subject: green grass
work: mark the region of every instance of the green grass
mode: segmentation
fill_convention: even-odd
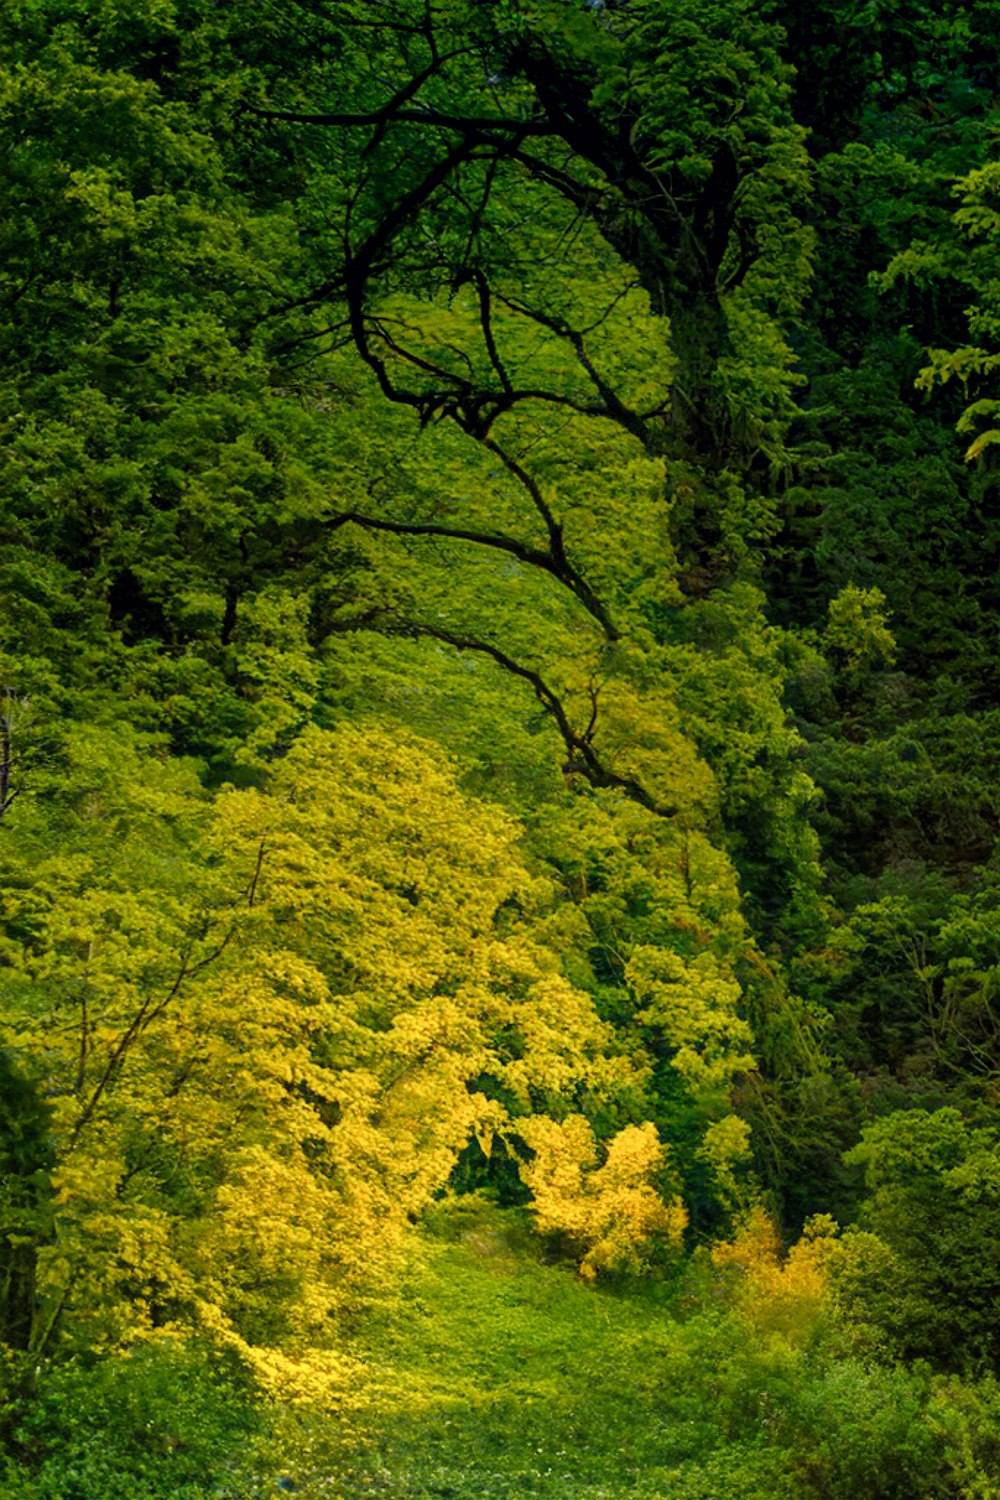
[[[36,1401],[15,1427],[9,1461],[0,1463],[0,1500],[273,1500],[284,1492],[302,1500],[973,1500],[1000,1500],[1000,1388],[933,1381],[927,1371],[865,1366],[834,1327],[818,1327],[796,1344],[759,1332],[727,1306],[712,1278],[616,1290],[590,1290],[565,1266],[546,1264],[522,1217],[472,1197],[443,1206],[415,1239],[398,1291],[362,1317],[352,1350],[368,1371],[361,1389],[345,1394],[339,1411],[307,1412],[263,1406],[236,1364],[166,1342],[138,1349],[126,1357],[71,1363],[46,1373]]]
[[[913,1500],[950,1493],[938,1485],[933,1437],[922,1415],[927,1391],[904,1372],[869,1372],[856,1362],[761,1339],[721,1305],[681,1319],[664,1294],[590,1291],[565,1267],[545,1265],[518,1217],[479,1206],[442,1212],[411,1264],[397,1300],[367,1325],[360,1350],[372,1377],[358,1412],[344,1423],[315,1420],[288,1434],[283,1464],[301,1500],[520,1500],[802,1500],[859,1500]]]

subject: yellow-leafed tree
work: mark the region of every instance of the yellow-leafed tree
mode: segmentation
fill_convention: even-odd
[[[52,1211],[38,1237],[30,1348],[37,1355],[57,1341],[95,1349],[197,1328],[237,1349],[277,1391],[315,1394],[343,1373],[330,1341],[338,1313],[383,1284],[408,1224],[446,1184],[466,1143],[510,1128],[501,1096],[519,1112],[634,1088],[634,1068],[615,1049],[589,998],[566,981],[552,952],[532,937],[532,909],[546,898],[523,866],[512,821],[463,794],[448,763],[412,737],[358,726],[303,734],[263,789],[228,789],[210,802],[190,771],[160,762],[155,747],[126,732],[98,765],[85,744],[32,814],[37,823],[20,853],[31,883],[11,865],[6,899],[4,1025],[21,1067],[50,1101]],[[632,1167],[626,1150],[647,1140],[626,1130],[598,1173],[604,1226],[587,1250],[593,1265],[614,1262],[636,1222],[661,1227],[643,1176],[657,1152]],[[50,836],[61,802],[63,838]]]
[[[619,1132],[601,1152],[585,1117],[572,1115],[560,1122],[539,1115],[520,1122],[520,1133],[533,1155],[521,1172],[533,1195],[533,1206],[540,1231],[564,1236],[577,1255],[582,1277],[593,1280],[599,1272],[637,1272],[646,1267],[656,1247],[679,1248],[687,1222],[687,1213],[678,1195],[666,1201],[653,1183],[662,1176],[666,1152],[652,1124],[630,1125]]]

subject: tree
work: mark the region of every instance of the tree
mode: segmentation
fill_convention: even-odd
[[[688,1218],[679,1194],[666,1204],[653,1182],[658,1178],[662,1192],[665,1153],[652,1124],[627,1126],[608,1143],[603,1160],[599,1162],[593,1135],[584,1117],[573,1115],[558,1123],[542,1116],[529,1119],[520,1128],[532,1157],[521,1169],[533,1197],[532,1206],[540,1232],[563,1236],[579,1261],[580,1275],[591,1281],[601,1272],[636,1274],[647,1268],[657,1248],[676,1251],[681,1245]]]
[[[996,350],[998,323],[992,305],[992,289],[996,279],[996,238],[1000,220],[994,205],[1000,181],[1000,171],[995,163],[987,163],[959,179],[953,190],[961,205],[953,216],[954,233],[933,245],[914,245],[893,260],[884,276],[887,286],[902,278],[928,282],[939,278],[956,281],[975,300],[966,310],[970,342],[955,348],[929,348],[929,362],[917,377],[917,387],[929,391],[956,379],[965,395],[990,388],[1000,357]],[[1000,433],[993,424],[1000,408],[997,400],[987,393],[965,406],[956,424],[959,434],[974,436],[965,453],[967,463],[982,457],[1000,438]]]
[[[317,296],[343,293],[352,337],[387,395],[429,416],[443,412],[484,438],[502,414],[540,396],[611,417],[658,449],[673,440],[696,461],[741,463],[767,444],[767,419],[739,406],[752,398],[752,361],[786,357],[767,331],[769,318],[793,308],[801,287],[807,240],[798,230],[793,205],[805,184],[801,135],[791,120],[778,33],[736,1],[700,9],[660,0],[599,10],[562,0],[558,4],[489,5],[470,17],[456,7],[403,9],[389,16],[355,10],[339,18],[348,47],[362,42],[379,69],[357,61],[339,99],[283,107],[282,94],[308,92],[310,82],[274,83],[276,98],[265,118],[298,126],[307,152],[325,128],[346,128],[348,248],[342,266],[330,266]],[[630,405],[589,356],[583,319],[547,307],[524,279],[524,251],[506,232],[529,186],[537,214],[588,242],[595,231],[622,262],[621,296],[631,267],[656,316],[668,318],[678,372],[668,422]],[[436,247],[430,262],[422,255],[416,284],[427,301],[468,286],[475,340],[460,370],[443,341],[429,359],[380,303],[387,292],[405,287],[417,213]],[[492,322],[495,312],[507,323],[513,314],[562,342],[582,381],[579,396],[533,387]],[[778,441],[784,407],[777,397],[769,440]],[[402,189],[394,199],[384,193],[390,170]],[[775,393],[785,377],[774,371]]]
[[[62,760],[15,823],[6,822],[4,1031],[8,1057],[40,1079],[35,1091],[14,1077],[10,1105],[17,1128],[6,1173],[5,1231],[11,1250],[3,1340],[39,1360],[52,1350],[116,1349],[161,1331],[197,1331],[238,1351],[273,1389],[314,1392],[344,1372],[328,1346],[335,1319],[388,1274],[406,1226],[446,1184],[469,1139],[515,1138],[522,1121],[554,1110],[635,1108],[641,1074],[532,928],[547,894],[518,859],[512,823],[461,793],[450,770],[411,737],[357,728],[306,734],[284,760],[267,791],[231,788],[210,803],[187,767],[156,762],[154,745],[118,728],[66,734]]]
[[[868,1195],[863,1220],[890,1251],[890,1255],[863,1257],[871,1269],[858,1275],[848,1262],[848,1276],[854,1275],[855,1313],[883,1328],[904,1356],[926,1358],[942,1369],[989,1369],[995,1366],[997,1285],[992,1247],[996,1240],[1000,1202],[1000,1162],[996,1130],[968,1126],[956,1109],[948,1107],[929,1113],[923,1110],[896,1112],[866,1127],[847,1160],[863,1168]]]

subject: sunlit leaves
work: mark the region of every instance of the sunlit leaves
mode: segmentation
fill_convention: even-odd
[[[581,1275],[591,1280],[600,1272],[640,1272],[658,1243],[676,1250],[681,1242],[688,1217],[678,1196],[666,1203],[653,1184],[663,1167],[666,1154],[652,1125],[628,1126],[609,1142],[604,1153],[599,1155],[590,1127],[582,1116],[572,1115],[559,1123],[538,1115],[522,1124],[521,1132],[532,1153],[532,1159],[520,1169],[533,1194],[533,1206],[540,1231],[565,1235],[576,1250]]]

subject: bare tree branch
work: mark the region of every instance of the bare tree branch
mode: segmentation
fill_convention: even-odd
[[[266,120],[344,128],[372,126],[377,134],[366,146],[366,150],[377,144],[387,125],[399,123],[417,124],[482,137],[495,133],[516,139],[549,136],[559,133],[546,120],[522,120],[499,116],[453,115],[429,108],[394,109],[394,100],[385,106],[377,111],[352,113],[338,112],[311,112],[260,108],[244,105],[243,112]],[[430,66],[418,80],[421,87],[434,69]],[[416,89],[407,89],[395,97],[400,98],[405,91],[411,98]]]
[[[650,444],[647,419],[627,406],[596,369],[587,352],[582,333],[572,327],[562,318],[554,314],[547,314],[515,299],[501,296],[500,300],[512,310],[547,328],[570,344],[579,363],[598,392],[610,417],[635,436],[648,448]]]
[[[508,373],[500,357],[493,330],[491,293],[488,281],[481,269],[477,268],[473,274],[479,303],[481,326],[485,345],[492,365],[500,381],[504,391],[508,396],[513,395],[514,389]]]
[[[485,448],[495,456],[524,490],[544,525],[549,539],[548,551],[534,547],[503,534],[430,522],[399,522],[354,511],[343,513],[330,522],[332,530],[350,522],[372,530],[380,530],[401,535],[434,536],[469,542],[507,552],[527,564],[546,571],[570,591],[598,623],[609,641],[620,639],[620,633],[607,607],[567,556],[563,529],[545,498],[537,481],[523,465],[490,437],[482,436],[480,440]]]
[[[421,622],[403,620],[375,611],[364,617],[344,622],[335,628],[344,632],[368,629],[388,636],[416,640],[424,638],[436,640],[460,650],[485,655],[509,674],[529,684],[543,708],[552,718],[570,756],[563,769],[569,774],[581,775],[595,788],[620,790],[630,799],[660,817],[669,818],[676,816],[679,810],[675,805],[659,802],[635,777],[619,775],[603,763],[592,743],[597,724],[597,692],[592,690],[590,720],[584,732],[575,729],[559,696],[534,669],[527,667],[493,644],[480,638]]]

